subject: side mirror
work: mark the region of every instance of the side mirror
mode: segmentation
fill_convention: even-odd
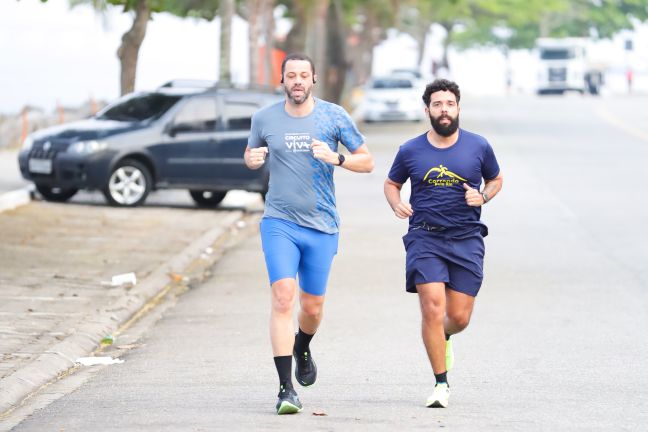
[[[164,126],[163,131],[163,133],[169,135],[170,137],[174,137],[175,135],[175,133],[173,129],[174,128],[174,124],[172,123],[168,123]]]
[[[165,128],[165,131],[169,136],[174,137],[179,133],[184,132],[192,131],[194,129],[191,124],[185,123],[179,123],[175,124],[171,123]]]

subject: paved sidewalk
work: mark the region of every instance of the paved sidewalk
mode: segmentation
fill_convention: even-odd
[[[0,213],[20,206],[26,204],[30,201],[33,188],[32,184],[22,179],[17,161],[18,149],[0,149]]]
[[[202,278],[201,274],[219,255],[219,244],[228,236],[235,235],[244,213],[239,210],[203,211],[196,209],[141,208],[127,209],[69,204],[56,204],[36,201],[28,205],[0,214],[0,260],[2,267],[0,274],[0,351],[2,355],[0,366],[0,415],[13,408],[26,396],[76,364],[76,359],[92,352],[104,337],[112,334],[137,311],[172,281],[193,283],[191,278]],[[109,285],[112,275],[135,272],[138,283],[133,287],[129,285],[113,286]],[[194,274],[187,274],[191,267]]]

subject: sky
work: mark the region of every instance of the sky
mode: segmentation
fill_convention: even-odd
[[[69,7],[68,0],[49,0],[47,4],[36,0],[0,0],[0,114],[16,114],[27,104],[52,111],[58,103],[67,107],[77,107],[91,99],[109,101],[119,97],[119,64],[116,54],[122,35],[131,26],[131,17],[113,9],[103,19],[88,6]],[[172,78],[214,79],[218,76],[219,22],[179,18],[166,14],[155,14],[149,25],[140,53],[135,90],[152,90]],[[523,93],[532,92],[537,71],[537,61],[533,51],[517,51],[512,53],[510,67],[498,50],[479,49],[462,52],[451,51],[452,78],[459,82],[464,93],[481,95],[502,94],[505,88],[505,73],[507,66],[512,68],[514,90]],[[623,33],[612,40],[601,43],[600,52],[613,67],[608,79],[608,92],[622,92],[625,87],[623,76],[627,62],[634,64],[636,89],[648,91],[648,25],[633,33]],[[416,47],[410,37],[394,34],[393,38],[379,46],[374,54],[374,72],[378,75],[388,73],[394,65],[394,58],[399,59],[398,67],[417,67],[415,57]],[[232,70],[234,81],[245,82],[247,78],[247,24],[237,17],[233,30]],[[433,26],[420,68],[427,72],[433,58],[439,58],[442,32]],[[623,50],[623,41],[629,36],[635,41],[635,49],[630,58]]]
[[[119,96],[119,62],[116,55],[123,34],[131,26],[131,17],[114,10],[103,19],[87,6],[80,6],[70,9],[67,0],[52,0],[44,4],[37,0],[1,0],[0,8],[0,113],[14,113],[27,104],[41,107],[49,110],[56,106],[57,100],[64,106],[77,106],[89,100],[91,96],[98,100],[112,100]],[[188,19],[182,20],[167,14],[156,14],[150,23],[140,53],[136,89],[153,89],[172,78],[216,79],[219,50],[218,41],[219,23]],[[241,27],[241,20],[236,20],[235,26]],[[234,41],[240,46],[247,41]],[[240,49],[233,58],[242,54]]]

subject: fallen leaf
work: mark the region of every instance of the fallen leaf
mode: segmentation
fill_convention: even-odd
[[[183,280],[183,276],[180,274],[171,272],[167,274],[173,282],[180,282]]]

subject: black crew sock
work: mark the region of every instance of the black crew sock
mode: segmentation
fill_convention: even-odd
[[[279,378],[280,385],[287,389],[293,389],[291,377],[292,365],[292,356],[275,356],[274,359],[275,364]]]
[[[310,352],[309,348],[309,344],[312,339],[314,335],[310,335],[304,332],[300,328],[297,334],[295,342],[295,352],[299,354],[303,354],[305,352]]]
[[[439,374],[434,374],[435,376],[436,382],[437,384],[446,383],[447,385],[447,371],[444,372]]]

